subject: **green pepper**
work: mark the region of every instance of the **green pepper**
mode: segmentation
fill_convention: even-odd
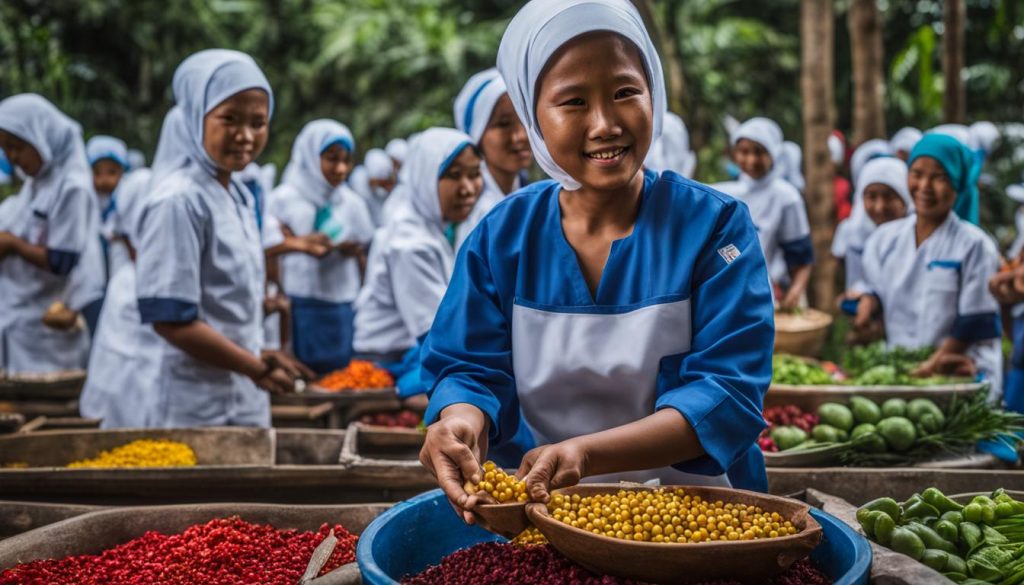
[[[947,563],[943,570],[947,572],[961,573],[966,575],[968,571],[966,563],[960,556],[950,554],[948,556]]]
[[[912,531],[904,527],[896,527],[891,536],[891,544],[890,548],[895,551],[908,556],[916,560],[920,560],[923,555],[926,548],[922,540]]]
[[[980,580],[993,583],[1001,580],[1004,576],[1003,572],[994,564],[984,558],[970,558],[967,562],[968,569],[971,576]]]
[[[883,497],[871,501],[863,505],[860,509],[866,509],[870,511],[880,511],[884,512],[895,522],[899,523],[901,515],[900,504],[891,498]]]
[[[904,527],[912,531],[920,538],[927,548],[943,550],[948,553],[957,554],[956,546],[950,542],[946,540],[935,531],[923,524],[912,522],[904,526]]]
[[[875,537],[875,541],[884,546],[888,547],[891,543],[892,532],[896,527],[896,522],[884,512],[878,510],[878,515],[873,514],[875,521],[873,527],[873,532]]]
[[[905,521],[911,519],[916,519],[925,520],[939,517],[939,511],[933,506],[922,500],[917,502],[906,508],[904,510],[902,518]]]
[[[940,517],[942,521],[943,520],[948,521],[956,525],[958,525],[964,521],[963,516],[961,512],[953,511],[943,513]]]
[[[962,551],[965,555],[970,553],[982,542],[983,538],[981,530],[979,526],[971,522],[965,521],[959,525],[959,543]]]
[[[863,507],[856,511],[856,517],[865,534],[869,537],[874,537],[874,520],[870,517],[873,511]]]
[[[986,496],[976,496],[971,500],[971,504],[978,504],[981,508],[982,516],[981,521],[986,524],[990,524],[994,522],[996,518],[996,510],[997,504],[990,498]]]
[[[918,502],[922,501],[920,494],[914,494],[909,498],[905,501],[900,504],[904,510],[908,508]]]
[[[948,560],[949,554],[944,551],[936,549],[926,549],[923,554],[920,562],[937,571],[942,571],[946,565]]]
[[[962,505],[950,499],[936,488],[930,487],[920,494],[923,500],[937,509],[941,512],[960,511],[964,508]]]
[[[947,520],[939,520],[932,528],[944,539],[952,543],[956,543],[959,538],[959,531],[957,525]]]
[[[982,505],[972,502],[963,508],[963,516],[966,521],[974,523],[978,523],[982,521]]]

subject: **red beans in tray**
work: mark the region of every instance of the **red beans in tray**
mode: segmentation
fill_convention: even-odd
[[[330,527],[325,523],[318,532],[277,529],[269,525],[255,525],[235,517],[213,520],[205,524],[192,526],[180,534],[168,535],[152,532],[96,555],[80,555],[57,560],[41,560],[24,563],[0,573],[0,585],[231,585],[257,583],[264,585],[294,585],[302,576],[314,550],[329,533]],[[355,548],[358,537],[337,524],[333,529],[339,541],[333,554],[321,571],[322,575],[355,560]]]

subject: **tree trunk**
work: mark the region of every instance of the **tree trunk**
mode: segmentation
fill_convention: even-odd
[[[852,53],[853,85],[853,144],[858,145],[870,139],[886,137],[884,100],[885,100],[884,58],[881,17],[876,0],[852,0],[847,17]]]
[[[674,20],[676,6],[674,2],[668,2],[664,7],[664,13],[659,16],[652,0],[632,0],[645,23],[653,42],[658,49],[662,61],[666,82],[668,98],[668,109],[678,114],[686,120],[689,113],[687,106],[685,77],[683,71],[677,43],[673,33],[676,28]]]
[[[801,89],[806,181],[806,195],[816,262],[809,293],[814,307],[831,312],[836,294],[836,264],[829,251],[834,228],[833,168],[827,142],[835,123],[834,80],[834,55],[835,32],[832,0],[802,0],[800,28],[801,42]]]
[[[949,123],[964,123],[966,119],[966,88],[960,75],[965,65],[965,40],[966,0],[944,0],[944,11],[943,58],[944,93],[943,104],[944,122]]]

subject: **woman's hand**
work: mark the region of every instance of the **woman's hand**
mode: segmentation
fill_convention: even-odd
[[[335,249],[341,254],[346,257],[360,257],[364,252],[364,246],[360,242],[354,241],[343,241],[335,246]]]
[[[78,313],[65,306],[63,303],[57,302],[50,306],[42,318],[42,322],[47,326],[51,328],[65,331],[70,330],[76,326],[78,322]]]
[[[547,503],[550,498],[550,492],[556,489],[576,485],[587,473],[588,454],[583,440],[570,439],[559,443],[534,448],[525,455],[516,476],[526,483],[527,492],[532,501]]]
[[[324,233],[315,232],[304,236],[296,237],[298,251],[318,258],[325,256],[331,249],[331,243],[328,237]]]
[[[994,298],[1002,305],[1012,305],[1020,302],[1024,302],[1024,290],[1020,289],[1016,286],[1018,278],[1018,269],[997,274],[988,281],[989,289]]]
[[[464,486],[466,482],[478,483],[481,478],[481,461],[487,450],[488,424],[487,418],[477,407],[467,404],[454,404],[444,409],[438,421],[428,427],[424,445],[420,453],[420,462],[432,473],[454,509],[468,525],[476,522],[472,510],[479,501],[479,497],[466,492]]]
[[[0,259],[2,259],[13,252],[17,239],[10,231],[0,231]]]
[[[263,367],[260,372],[250,376],[259,387],[273,394],[287,394],[295,392],[296,381],[300,379],[307,380],[315,377],[315,373],[306,366],[284,352],[272,350],[264,350],[260,357]]]
[[[871,294],[865,294],[860,297],[857,308],[857,312],[853,322],[854,329],[863,330],[868,329],[873,318],[880,308],[880,304],[877,297]]]

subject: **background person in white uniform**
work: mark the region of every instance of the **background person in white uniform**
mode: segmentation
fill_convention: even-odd
[[[296,378],[313,374],[280,352],[261,353],[263,342],[262,322],[265,279],[263,249],[257,225],[254,200],[247,190],[232,180],[232,173],[244,169],[266,146],[273,94],[263,73],[249,56],[234,51],[208,50],[193,54],[178,67],[173,80],[174,96],[184,116],[185,143],[175,166],[155,171],[153,188],[141,215],[137,259],[137,293],[142,322],[151,324],[164,341],[160,348],[156,426],[270,425],[270,402],[266,392],[293,392]]]

